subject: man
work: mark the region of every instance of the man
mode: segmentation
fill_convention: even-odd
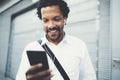
[[[43,42],[46,43],[53,52],[66,72],[70,78],[70,80],[96,80],[95,72],[93,68],[93,66],[89,57],[89,55],[86,46],[83,41],[75,37],[70,36],[66,33],[64,31],[64,26],[66,23],[68,17],[69,9],[66,2],[62,0],[40,0],[40,3],[38,8],[37,9],[37,13],[39,18],[42,20],[43,28],[46,34],[45,35],[42,39]],[[30,43],[25,49],[23,53],[21,62],[19,70],[17,75],[16,80],[36,80],[36,78],[43,78],[40,80],[64,80],[55,66],[51,59],[48,58],[49,67],[50,69],[34,73],[33,75],[32,71],[33,72],[39,68],[40,68],[44,65],[40,64],[42,63],[31,66],[30,67],[29,61],[26,54],[26,51],[29,50],[44,51],[44,50],[37,41]]]

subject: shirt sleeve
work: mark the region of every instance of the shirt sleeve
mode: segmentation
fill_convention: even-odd
[[[30,68],[30,64],[28,59],[26,51],[29,50],[36,50],[43,51],[43,49],[37,41],[35,41],[30,43],[25,47],[25,48],[22,55],[21,60],[18,71],[16,76],[16,80],[26,80],[26,74],[25,76],[26,71]]]
[[[83,50],[83,56],[81,60],[80,67],[80,80],[96,80],[96,76],[95,71],[92,64],[91,60],[88,53],[87,47],[84,45]]]
[[[25,74],[28,69],[30,66],[26,53],[26,50],[24,50],[22,56],[19,68],[16,76],[16,80],[26,80],[26,78]]]

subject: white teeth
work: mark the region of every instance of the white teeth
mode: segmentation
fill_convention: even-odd
[[[52,32],[56,32],[58,30],[49,30]]]
[[[58,30],[53,30],[50,32],[56,32]]]

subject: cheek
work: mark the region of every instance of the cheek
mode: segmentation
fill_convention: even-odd
[[[65,28],[64,27],[64,23],[60,24],[61,29]]]
[[[60,24],[61,26],[65,26],[63,25],[65,24],[63,20]]]
[[[60,28],[64,27],[64,22],[60,22],[56,25],[59,26]]]
[[[43,29],[46,33],[47,29],[47,28],[44,24],[43,26]]]

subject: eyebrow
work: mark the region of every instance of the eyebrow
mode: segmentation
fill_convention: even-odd
[[[62,17],[60,16],[54,16],[53,18],[59,17],[60,18]],[[49,19],[45,17],[44,17],[41,19]]]

